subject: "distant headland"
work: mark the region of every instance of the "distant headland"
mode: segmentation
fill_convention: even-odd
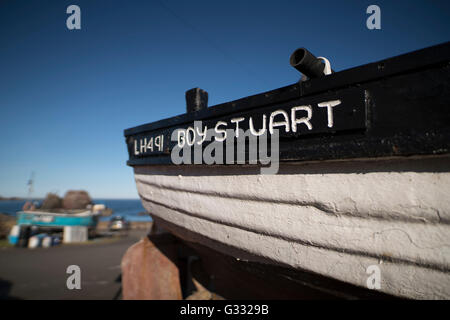
[[[0,196],[0,201],[13,201],[22,200],[26,200],[25,198],[19,197],[4,197]]]

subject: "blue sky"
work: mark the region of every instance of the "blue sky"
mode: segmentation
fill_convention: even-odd
[[[185,91],[193,87],[201,87],[209,92],[209,106],[298,82],[300,74],[289,66],[289,56],[297,47],[305,47],[318,56],[329,57],[334,70],[338,71],[448,41],[450,32],[450,2],[434,0],[418,1],[231,1],[186,1],[164,0],[155,1],[111,0],[64,1],[0,0],[0,196],[26,196],[26,183],[31,173],[35,172],[35,197],[42,197],[48,192],[58,192],[61,196],[69,189],[86,189],[96,198],[137,198],[132,169],[126,166],[127,155],[123,132],[126,128],[185,113]],[[81,7],[81,30],[67,30],[66,25],[66,9],[71,3]],[[366,7],[376,3],[381,9],[381,30],[367,30],[366,25]]]

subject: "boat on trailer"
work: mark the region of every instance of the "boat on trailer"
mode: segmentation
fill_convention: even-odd
[[[63,242],[80,242],[87,241],[89,236],[95,235],[96,228],[100,212],[94,210],[90,209],[54,209],[50,211],[38,209],[30,210],[25,210],[17,212],[17,225],[11,230],[10,239],[10,243],[22,247],[27,246],[33,248],[42,244],[45,237],[49,235],[49,239],[56,233],[56,237],[60,242],[59,237],[62,231],[63,238]],[[53,240],[47,240],[52,244]]]
[[[240,263],[269,278],[279,277],[334,296],[351,298],[373,292],[388,296],[419,299],[450,299],[450,294],[450,42],[339,72],[332,72],[327,59],[316,59],[305,49],[297,50],[291,57],[291,64],[305,75],[301,81],[285,87],[207,108],[207,93],[199,89],[186,92],[188,112],[182,115],[128,129],[124,131],[129,155],[128,165],[133,167],[138,192],[144,206],[151,213],[155,223],[196,249],[205,260],[210,256],[223,256],[233,263],[230,268],[238,268]],[[245,162],[229,164],[226,160],[226,150],[212,166],[204,161],[177,164],[173,161],[175,148],[199,147],[203,153],[213,141],[201,137],[208,128],[233,145],[238,144],[234,136],[225,137],[223,131],[230,128],[237,131],[237,126],[252,133],[266,131],[270,138],[275,127],[279,134],[278,149],[279,161],[277,174],[260,174],[264,164],[251,162],[248,150],[244,150]]]

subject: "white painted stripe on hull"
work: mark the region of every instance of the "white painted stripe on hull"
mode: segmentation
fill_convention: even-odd
[[[195,193],[181,192],[146,184],[139,178],[137,184],[142,185],[139,190],[144,200],[152,200],[156,203],[165,203],[177,211],[184,211],[191,216],[246,230],[296,242],[307,242],[319,247],[324,247],[340,251],[355,251],[382,258],[395,258],[407,262],[418,263],[438,269],[450,271],[450,225],[432,224],[398,221],[374,220],[363,218],[331,215],[320,210],[315,207],[230,199],[216,196],[215,197],[200,195]],[[177,202],[183,198],[181,205]]]
[[[280,166],[280,173],[276,175],[259,175],[259,168],[246,166],[221,167],[207,166],[147,166],[135,168],[135,176],[152,175],[151,182],[172,188],[179,188],[193,192],[216,194],[225,197],[238,197],[273,202],[279,202],[315,206],[324,211],[336,214],[351,215],[386,219],[415,220],[426,222],[450,222],[450,199],[448,192],[450,185],[450,157],[398,161],[349,162],[315,163]],[[449,170],[444,173],[435,170]]]
[[[207,245],[218,250],[216,242],[223,243],[258,256],[264,261],[307,270],[365,287],[368,276],[365,271],[368,265],[383,262],[380,266],[382,273],[382,290],[392,294],[416,298],[450,298],[450,253],[449,196],[450,176],[448,172],[380,171],[378,163],[360,164],[367,173],[330,172],[331,163],[325,171],[319,165],[307,166],[303,165],[282,167],[282,174],[273,176],[261,176],[254,173],[254,168],[227,168],[175,167],[141,167],[135,169],[136,182],[146,208],[154,215],[170,223],[202,235],[211,240]],[[397,163],[383,162],[382,167],[388,170]],[[426,170],[426,161],[419,160]],[[449,161],[445,158],[437,161]],[[349,164],[341,163],[343,167]]]
[[[211,242],[207,243],[203,242],[204,238],[196,239],[191,237],[186,240],[202,243],[230,255],[230,250],[214,245],[216,241],[238,249],[247,251],[250,255],[236,255],[236,251],[231,251],[236,257],[266,263],[281,264],[289,266],[295,269],[308,270],[319,274],[364,287],[369,276],[366,272],[366,268],[371,265],[378,265],[381,271],[381,291],[394,295],[420,299],[449,299],[450,279],[447,272],[425,268],[415,265],[400,264],[395,262],[383,261],[372,257],[328,250],[252,232],[192,217],[160,205],[144,201],[146,209],[162,214],[163,220],[170,223],[166,226],[171,230],[170,224],[181,226],[191,226],[196,233],[210,237]],[[181,238],[185,238],[184,233],[177,233]]]

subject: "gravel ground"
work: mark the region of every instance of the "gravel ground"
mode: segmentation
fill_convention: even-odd
[[[46,249],[44,248],[30,249],[10,247],[6,248],[0,248],[0,299],[121,299],[121,272],[120,265],[122,257],[128,248],[146,234],[147,230],[132,230],[126,236],[102,238],[82,244],[75,244],[63,245]],[[78,265],[81,270],[81,289],[69,290],[66,285],[67,279],[70,275],[66,272],[68,265]]]

